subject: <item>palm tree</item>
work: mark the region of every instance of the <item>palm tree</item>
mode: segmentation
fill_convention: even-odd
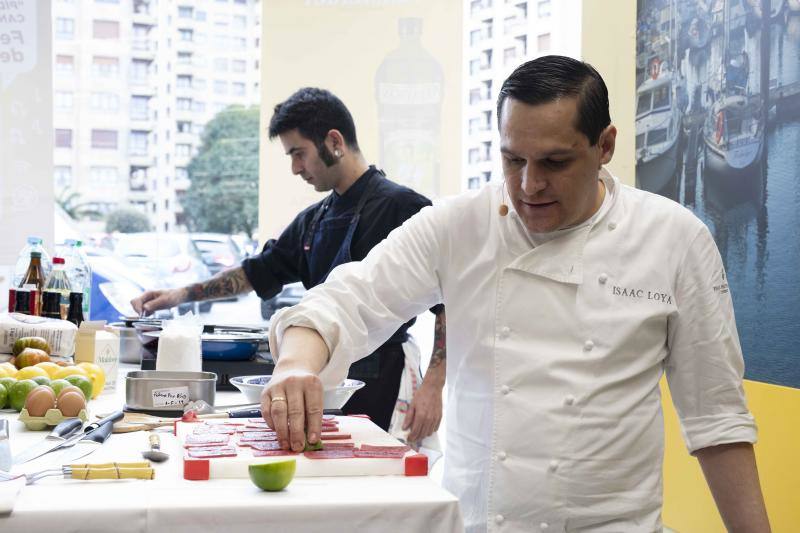
[[[90,219],[100,219],[103,215],[89,202],[80,202],[81,193],[65,187],[55,198],[56,202],[64,211],[69,217],[75,220]]]

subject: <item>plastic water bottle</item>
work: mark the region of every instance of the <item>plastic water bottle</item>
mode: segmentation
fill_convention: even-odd
[[[60,310],[61,318],[66,317],[70,302],[70,298],[71,284],[65,270],[65,262],[64,258],[58,257],[53,257],[53,270],[51,274],[47,279],[44,290],[58,293],[61,295],[60,300]]]
[[[19,287],[25,276],[30,263],[31,256],[31,252],[35,251],[41,253],[41,264],[45,280],[49,277],[52,271],[52,262],[50,257],[45,250],[42,244],[42,238],[34,236],[28,236],[26,245],[20,252],[15,267],[12,283],[12,287]]]
[[[72,289],[73,292],[79,292],[83,293],[82,302],[83,317],[90,317],[90,309],[91,287],[92,274],[90,265],[86,254],[83,249],[83,244],[81,240],[72,241],[70,260],[67,266]]]

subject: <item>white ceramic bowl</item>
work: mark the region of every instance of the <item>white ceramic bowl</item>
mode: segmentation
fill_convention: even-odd
[[[324,391],[323,406],[324,409],[341,409],[354,393],[365,385],[363,381],[347,379],[334,389]],[[231,378],[230,383],[240,390],[246,397],[249,402],[254,403],[260,402],[261,392],[270,380],[271,375],[253,375],[249,376],[242,376]]]

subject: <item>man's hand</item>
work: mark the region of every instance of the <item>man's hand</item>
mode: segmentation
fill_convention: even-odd
[[[159,290],[150,290],[145,292],[130,302],[137,314],[142,315],[148,315],[158,310],[172,308],[184,302],[184,289],[163,289]]]
[[[262,391],[261,406],[262,415],[269,425],[276,431],[281,448],[299,452],[303,451],[307,440],[310,445],[320,440],[323,409],[323,389],[321,381],[315,374],[306,371],[292,370],[273,377],[267,387]]]
[[[410,430],[407,440],[409,443],[418,442],[432,434],[438,430],[442,416],[442,387],[433,384],[429,381],[424,381],[415,393],[404,421],[403,430]]]

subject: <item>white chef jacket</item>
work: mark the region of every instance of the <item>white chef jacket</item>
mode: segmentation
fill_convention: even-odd
[[[459,498],[467,531],[568,531],[651,532],[661,529],[663,429],[659,380],[665,370],[689,451],[719,444],[756,441],[756,431],[742,389],[743,361],[722,260],[706,226],[687,209],[660,196],[624,185],[604,170],[599,174],[611,196],[611,205],[593,221],[535,247],[513,206],[507,217],[498,216],[502,185],[494,184],[423,209],[372,250],[364,260],[336,267],[326,283],[309,291],[299,305],[279,311],[272,321],[272,347],[279,347],[284,330],[294,324],[319,330],[332,354],[320,377],[328,388],[344,378],[350,363],[372,352],[404,322],[441,301],[447,307],[447,426],[444,483]]]

